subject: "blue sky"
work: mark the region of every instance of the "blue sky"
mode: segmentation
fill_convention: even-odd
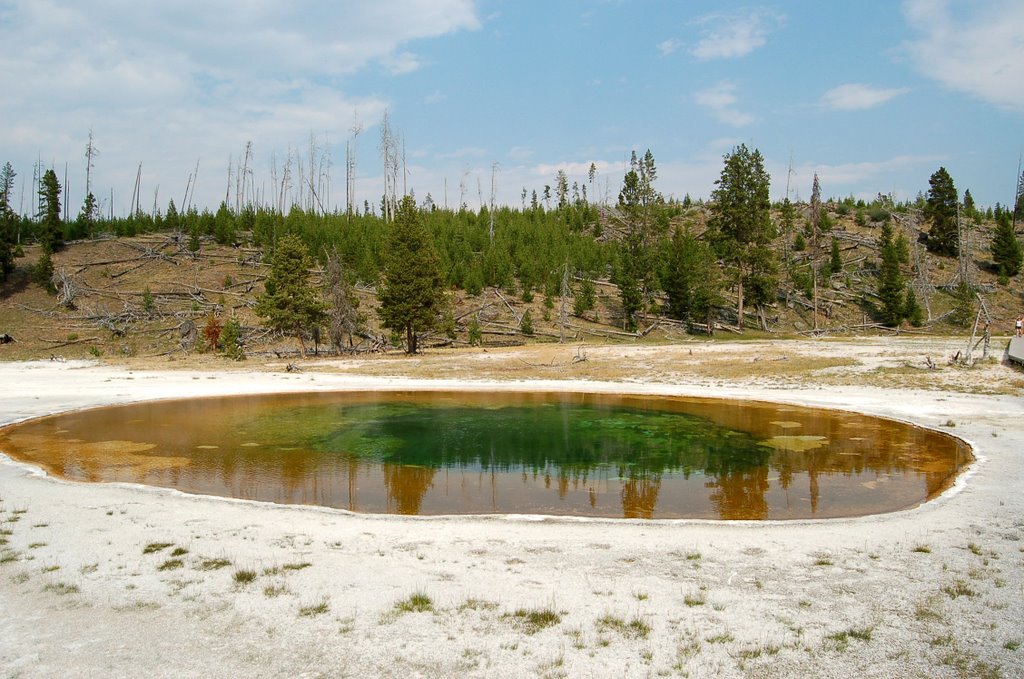
[[[522,189],[542,191],[562,168],[583,185],[591,162],[600,171],[592,193],[614,200],[631,150],[652,149],[659,169],[658,187],[665,195],[708,197],[722,168],[722,156],[740,142],[761,149],[772,177],[772,193],[807,198],[816,171],[826,195],[870,198],[880,191],[907,198],[927,190],[929,176],[941,165],[983,205],[1012,202],[1019,156],[1024,149],[1024,4],[1018,0],[736,3],[646,0],[415,0],[282,3],[278,0],[145,2],[32,0],[0,0],[0,162],[10,161],[18,173],[15,204],[29,211],[33,165],[38,160],[67,178],[73,213],[84,197],[85,145],[91,129],[99,152],[93,174],[94,193],[118,215],[126,211],[141,162],[143,208],[181,201],[189,175],[200,164],[195,201],[215,208],[226,192],[229,162],[235,168],[248,140],[253,142],[252,183],[268,195],[291,153],[293,176],[301,156],[307,172],[310,138],[332,163],[330,205],[344,205],[345,143],[356,118],[363,127],[357,142],[357,201],[377,202],[383,189],[378,127],[385,109],[404,142],[409,189],[455,207],[461,196],[472,206],[489,197],[493,170],[498,201],[519,206]]]

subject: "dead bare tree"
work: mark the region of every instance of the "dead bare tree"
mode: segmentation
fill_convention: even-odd
[[[59,304],[69,309],[75,309],[75,299],[77,292],[77,286],[65,267],[61,266],[53,275],[51,279],[51,283],[57,291],[57,299]]]
[[[821,214],[820,185],[817,173],[814,173],[810,206],[811,242],[811,258],[810,265],[813,284],[813,329],[818,330],[818,280],[817,261],[819,253],[819,237]]]
[[[489,213],[489,240],[493,245],[495,226],[495,220],[496,184],[496,176],[499,166],[497,162],[492,163],[491,182],[491,187]]]
[[[337,349],[342,350],[347,335],[349,349],[353,346],[353,336],[361,330],[365,320],[358,310],[359,303],[340,257],[337,251],[327,252],[327,264],[324,271],[324,284],[328,306],[328,334],[331,341]]]
[[[385,221],[393,221],[397,207],[397,198],[398,150],[397,138],[391,128],[389,113],[386,109],[382,117],[379,148],[382,157],[384,172],[384,184],[383,207]]]
[[[346,143],[346,209],[348,214],[351,215],[355,212],[355,186],[357,159],[357,149],[358,137],[363,129],[362,124],[359,122],[357,112],[353,112],[353,124],[350,130],[352,136],[351,141]]]

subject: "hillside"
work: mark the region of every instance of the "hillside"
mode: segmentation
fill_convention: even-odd
[[[9,334],[16,341],[0,346],[0,359],[119,357],[180,357],[208,351],[202,332],[211,314],[220,322],[236,317],[243,328],[244,349],[249,356],[298,354],[294,341],[264,330],[253,308],[269,266],[244,232],[238,246],[221,246],[206,238],[198,254],[191,253],[181,235],[159,232],[144,235],[72,242],[52,257],[60,291],[52,295],[31,281],[31,270],[41,253],[36,245],[26,247],[14,273],[0,289],[0,334]],[[810,249],[794,250],[792,238],[779,237],[773,245],[781,262],[779,303],[765,308],[766,331],[758,329],[760,318],[749,312],[742,335],[749,338],[890,333],[873,319],[880,222],[866,218],[867,212],[845,203],[827,203],[829,231],[823,235],[818,261],[827,261],[832,236],[838,240],[843,268],[820,287],[818,328],[815,332],[806,274]],[[484,346],[558,341],[561,298],[536,293],[525,295],[507,286],[503,289],[488,287],[475,296],[457,288],[451,292],[454,339],[442,329],[423,339],[426,347],[468,345],[468,325],[474,316],[478,319]],[[969,336],[973,328],[952,325],[948,313],[954,305],[953,292],[961,264],[957,259],[931,255],[917,242],[920,228],[911,212],[890,213],[895,231],[904,233],[910,245],[910,260],[903,270],[924,308],[926,323],[920,328],[903,327],[900,332]],[[673,342],[687,337],[687,326],[652,312],[644,318],[639,334],[623,332],[618,289],[605,278],[595,280],[596,306],[581,317],[572,316],[572,299],[566,299],[565,340]],[[1002,286],[988,264],[992,224],[989,220],[973,227],[969,236],[970,256],[966,263],[972,283],[978,285],[996,336],[1012,333],[1013,319],[1024,311],[1024,290],[1019,275]],[[400,349],[378,325],[374,288],[357,284],[360,311],[366,316],[366,332],[357,338],[351,351],[362,352]],[[691,205],[672,220],[672,227],[704,231],[707,213],[705,206]],[[725,307],[719,317],[719,334],[738,339],[735,310]],[[614,211],[602,211],[603,239],[615,238]],[[522,319],[528,310],[534,326],[532,337],[521,332]],[[320,342],[319,352],[334,352]],[[797,225],[804,223],[798,206]]]

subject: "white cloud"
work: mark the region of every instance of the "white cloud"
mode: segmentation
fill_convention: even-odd
[[[215,206],[223,196],[224,180],[214,180],[232,155],[237,159],[249,139],[255,142],[257,169],[268,175],[271,154],[276,152],[279,171],[290,148],[307,148],[311,131],[336,150],[358,110],[360,120],[373,124],[389,103],[380,96],[355,97],[344,91],[345,77],[374,68],[395,75],[421,68],[421,60],[410,48],[413,42],[480,27],[474,0],[396,0],[385,3],[356,2],[321,3],[314,9],[268,0],[179,0],[175,2],[125,4],[117,0],[95,0],[86,4],[67,0],[13,0],[0,3],[0,92],[0,146],[20,174],[29,174],[38,153],[45,163],[71,161],[68,197],[74,206],[84,193],[84,159],[77,169],[90,127],[101,151],[92,179],[109,196],[109,186],[129,195],[138,163],[143,162],[143,181],[151,195],[160,184],[162,206],[172,192],[178,200],[198,155],[202,156],[198,202]],[[128,196],[114,195],[115,213],[128,201]]]
[[[794,164],[791,185],[794,195],[810,196],[814,173],[818,175],[823,193],[830,196],[843,196],[861,191],[864,186],[872,187],[875,192],[887,193],[891,191],[899,195],[894,186],[894,182],[905,182],[907,171],[925,176],[932,171],[937,164],[948,160],[942,155],[899,155],[881,160],[838,163],[833,164],[810,161]],[[788,166],[775,164],[768,168],[779,184],[773,183],[779,195],[783,195]]]
[[[873,108],[909,91],[908,88],[879,88],[857,83],[850,83],[835,87],[825,92],[821,99],[822,105],[834,110],[859,110]]]
[[[783,16],[762,10],[756,10],[740,14],[717,13],[704,16],[692,23],[702,27],[702,37],[689,52],[700,60],[724,59],[741,57],[766,44],[769,33],[779,27],[785,21]]]
[[[735,94],[735,84],[727,81],[722,81],[708,89],[697,92],[695,96],[696,103],[710,110],[719,121],[733,126],[740,127],[751,124],[755,120],[753,116],[747,113],[738,110],[734,107],[738,100]]]
[[[571,177],[588,178],[589,171],[592,163],[596,168],[597,172],[604,174],[622,165],[603,160],[588,160],[586,161],[565,161],[557,163],[539,164],[531,168],[532,174],[537,176],[554,178],[559,171],[563,171]]]
[[[681,46],[681,42],[674,38],[667,39],[657,44],[657,49],[663,57],[668,56],[675,52]]]
[[[519,161],[525,161],[535,154],[534,148],[518,146],[510,149],[508,153],[509,158]]]
[[[1018,111],[1024,111],[1024,4],[1016,0],[992,0],[985,2],[952,3],[948,0],[910,0],[904,4],[904,14],[910,26],[920,34],[919,38],[906,43],[904,47],[919,70],[927,76],[955,90],[963,91],[991,104]]]

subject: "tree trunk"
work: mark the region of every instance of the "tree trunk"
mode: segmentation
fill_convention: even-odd
[[[306,357],[306,349],[301,330],[296,334],[300,347],[300,354],[303,359]]]
[[[743,282],[743,278],[741,273],[738,282],[738,319],[737,324],[739,329],[742,330],[744,326],[744,305]]]
[[[407,351],[409,354],[413,354],[417,353],[417,339],[416,334],[413,330],[411,324],[407,324]]]

